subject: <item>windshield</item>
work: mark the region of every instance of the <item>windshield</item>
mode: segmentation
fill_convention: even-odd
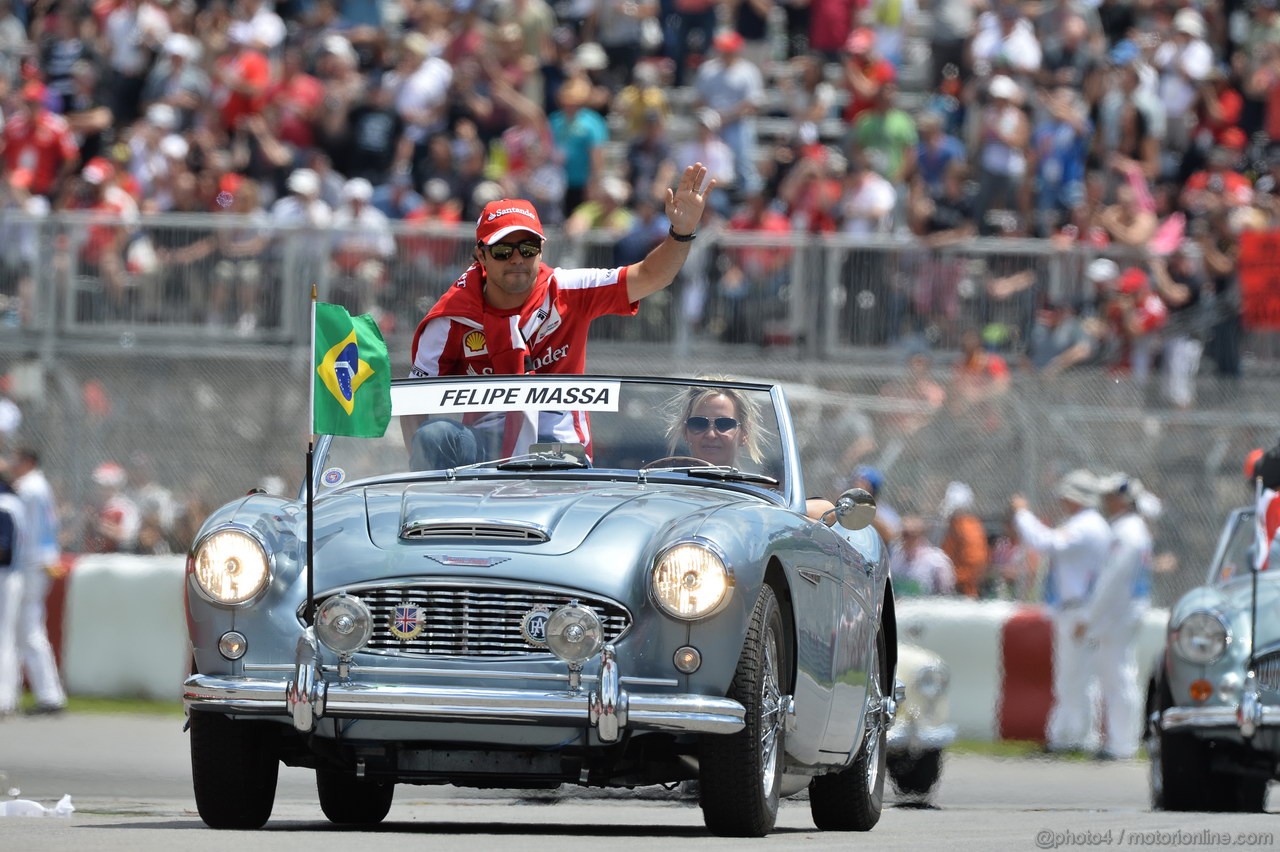
[[[698,483],[737,482],[786,493],[789,465],[780,435],[784,430],[768,386],[707,380],[671,380],[578,376],[520,376],[516,377],[456,377],[408,380],[392,383],[392,420],[384,435],[377,439],[337,437],[319,444],[317,494],[354,480],[416,472],[519,471],[589,469],[616,469],[650,476],[681,476]]]

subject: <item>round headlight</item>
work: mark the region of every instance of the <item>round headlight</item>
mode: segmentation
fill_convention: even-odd
[[[213,533],[200,542],[194,554],[194,576],[201,590],[213,601],[224,604],[240,604],[252,599],[265,587],[269,579],[267,555],[257,540],[243,531],[228,529]]]
[[[548,618],[546,626],[546,641],[548,649],[559,659],[572,664],[581,664],[592,658],[604,645],[604,630],[596,613],[575,601],[557,608]]]
[[[732,584],[732,578],[722,559],[713,551],[698,543],[687,542],[673,546],[662,553],[656,562],[652,577],[652,589],[655,600],[661,609],[669,615],[683,619],[696,619],[715,612],[727,598]]]
[[[359,598],[345,594],[339,594],[325,600],[317,610],[315,621],[316,636],[326,646],[341,655],[350,655],[364,647],[372,636],[373,628],[372,614],[366,604]]]
[[[920,696],[927,700],[933,700],[939,697],[945,690],[949,681],[949,674],[945,668],[933,665],[925,665],[917,672],[914,684],[915,689]]]
[[[1197,664],[1208,664],[1217,660],[1224,654],[1231,637],[1227,625],[1217,614],[1205,611],[1196,611],[1185,617],[1174,632],[1173,647],[1178,655],[1189,662]]]

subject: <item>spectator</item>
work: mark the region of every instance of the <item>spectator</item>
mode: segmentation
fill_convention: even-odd
[[[721,339],[729,343],[762,342],[763,334],[761,305],[776,303],[787,278],[792,252],[790,248],[770,241],[790,232],[791,226],[787,218],[771,206],[762,193],[757,192],[747,196],[740,211],[728,221],[727,232],[759,234],[752,245],[737,245],[724,247],[724,265],[719,282],[719,294],[724,314],[724,326]]]
[[[862,114],[875,104],[883,87],[895,81],[897,74],[892,63],[880,56],[875,50],[875,35],[869,28],[859,28],[852,32],[842,46],[841,64],[844,84],[849,93],[849,99],[841,116],[851,128]]]
[[[866,464],[861,464],[854,469],[849,487],[865,489],[877,502],[876,516],[872,524],[887,546],[892,546],[902,534],[903,517],[884,499],[883,490],[885,483],[885,475],[880,469]]]
[[[566,211],[574,210],[585,200],[588,185],[602,174],[604,169],[604,144],[608,139],[608,129],[604,118],[597,112],[585,106],[590,92],[590,83],[582,77],[575,77],[562,85],[558,94],[560,109],[549,117],[551,133],[564,170],[565,186],[563,206]]]
[[[1159,95],[1165,107],[1168,120],[1165,142],[1176,150],[1185,149],[1190,139],[1195,119],[1194,110],[1199,84],[1208,78],[1214,67],[1213,50],[1205,40],[1206,28],[1203,17],[1193,8],[1178,9],[1173,18],[1173,32],[1170,38],[1159,45],[1153,57],[1153,64],[1160,72]]]
[[[407,170],[394,173],[387,182],[374,188],[371,204],[390,220],[403,220],[422,207],[425,202],[422,196],[413,189],[412,178]]]
[[[1106,293],[1103,314],[1110,325],[1113,339],[1117,346],[1111,366],[1113,372],[1130,375],[1138,386],[1144,386],[1148,378],[1159,341],[1158,333],[1167,321],[1167,309],[1164,303],[1152,289],[1148,274],[1139,267],[1130,267],[1121,273],[1116,286]]]
[[[856,146],[860,149],[871,169],[889,181],[895,188],[905,190],[906,176],[914,171],[916,150],[918,139],[915,121],[910,115],[896,106],[897,86],[891,82],[882,85],[869,108],[860,113],[845,141],[847,151]]]
[[[205,228],[168,226],[148,229],[154,245],[160,270],[158,288],[163,307],[160,315],[182,322],[208,322],[208,286],[218,241],[218,233]],[[194,174],[188,172],[177,177],[173,185],[173,213],[188,214],[204,214],[209,211],[197,196],[197,180]],[[223,177],[219,190],[234,195],[243,179],[238,175],[230,174]]]
[[[1135,187],[1135,181],[1142,182],[1137,184],[1145,194],[1145,181],[1137,170],[1130,170],[1131,179],[1116,188],[1116,203],[1103,208],[1098,215],[1097,224],[1106,229],[1110,241],[1123,246],[1137,247],[1146,246],[1156,232],[1157,222],[1153,202],[1148,194],[1141,195]]]
[[[1000,69],[1017,74],[1035,74],[1041,67],[1043,56],[1041,45],[1031,22],[1023,16],[1019,3],[1014,0],[993,0],[991,11],[983,12],[978,18],[975,34],[970,44],[970,56],[975,73],[983,77],[993,69]]]
[[[102,218],[86,228],[79,252],[79,274],[86,278],[96,280],[102,288],[107,312],[112,317],[122,316],[126,310],[132,283],[126,274],[125,257],[130,228],[137,220],[139,211],[131,196],[117,185],[115,168],[101,157],[87,163],[81,174],[81,183],[73,202],[75,208],[100,214]]]
[[[18,648],[18,626],[23,594],[24,574],[20,562],[26,559],[26,512],[21,501],[10,488],[10,475],[8,469],[0,468],[0,720],[16,712],[21,686],[21,669]]]
[[[626,266],[641,260],[665,238],[670,228],[670,224],[656,199],[645,196],[637,196],[632,205],[634,214],[631,224],[628,229],[615,244],[612,265],[616,267]]]
[[[938,512],[945,524],[940,547],[954,565],[955,591],[970,598],[976,598],[987,591],[990,555],[986,532],[981,520],[974,512],[974,494],[972,488],[965,483],[953,481],[948,484]]]
[[[889,570],[894,584],[894,596],[909,597],[928,595],[953,595],[956,590],[954,569],[951,560],[943,550],[929,542],[925,534],[925,523],[919,516],[909,515],[902,519],[901,539],[890,548]]]
[[[934,418],[946,401],[946,389],[931,376],[932,361],[928,350],[915,350],[908,355],[906,374],[900,378],[888,381],[879,389],[879,395],[892,400],[899,400],[911,404],[900,411],[887,414],[885,431],[900,440],[905,439],[925,428]]]
[[[59,112],[65,113],[72,90],[73,68],[77,62],[86,61],[92,64],[94,57],[92,46],[80,38],[81,20],[68,9],[51,12],[45,16],[40,44],[40,65],[44,73],[43,80],[59,100]],[[0,32],[5,33],[0,39],[0,52],[16,59],[18,52],[27,42],[26,29],[12,15],[12,2],[5,0],[0,5]],[[14,62],[5,78],[13,80],[18,69]]]
[[[1149,608],[1152,579],[1153,541],[1144,514],[1158,514],[1159,501],[1143,487],[1140,480],[1119,472],[1102,483],[1103,508],[1110,523],[1113,542],[1073,637],[1075,641],[1092,643],[1093,668],[1104,703],[1103,727],[1106,735],[1105,745],[1098,754],[1099,759],[1131,759],[1137,755],[1139,734],[1143,726],[1139,677],[1136,657],[1138,633],[1143,617]]]
[[[715,111],[719,119],[719,135],[734,153],[735,186],[743,193],[757,192],[762,186],[755,160],[756,134],[755,116],[764,97],[763,77],[758,66],[742,56],[743,38],[734,31],[724,31],[717,35],[713,43],[717,56],[699,66],[694,85],[699,105]]]
[[[892,184],[883,176],[867,167],[864,154],[854,149],[845,167],[843,190],[839,201],[840,231],[847,234],[862,235],[889,232],[893,225],[893,215],[897,194]],[[836,168],[834,162],[837,155],[833,154],[829,158],[828,168]]]
[[[811,124],[815,131],[820,131],[823,122],[834,116],[837,97],[836,88],[825,78],[825,70],[820,58],[813,54],[805,54],[791,58],[786,72],[779,82],[788,116],[799,125]]]
[[[659,201],[676,175],[676,163],[667,135],[667,125],[663,112],[655,107],[646,111],[642,131],[629,141],[626,155],[625,178],[633,188],[637,198],[647,198]],[[722,169],[722,173],[732,179],[733,170],[731,165],[726,169]],[[705,164],[710,160],[702,159]]]
[[[219,103],[222,128],[229,133],[236,131],[244,117],[261,112],[273,83],[271,67],[268,58],[258,45],[252,28],[248,22],[236,21],[228,28],[229,52],[215,61],[213,74],[214,86],[213,98]]]
[[[1041,67],[1035,78],[1041,86],[1051,89],[1062,87],[1077,91],[1081,88],[1088,73],[1098,58],[1089,40],[1089,28],[1084,18],[1072,13],[1066,13],[1057,32],[1041,30],[1046,36]],[[1058,3],[1059,8],[1067,8],[1069,3]]]
[[[74,172],[79,160],[79,149],[66,120],[46,109],[45,102],[49,94],[44,84],[33,80],[22,86],[20,107],[4,122],[2,138],[4,163],[7,170],[11,172],[20,168],[29,169],[32,173],[30,192],[52,198],[56,198],[66,177]]]
[[[960,357],[954,368],[952,388],[948,398],[956,415],[971,418],[986,431],[994,431],[1000,424],[997,403],[1008,392],[1011,380],[1008,365],[1001,355],[984,350],[981,338],[976,329],[971,328],[963,331],[960,342]]]
[[[990,572],[996,585],[994,594],[997,599],[1029,603],[1037,602],[1037,587],[1039,583],[1039,559],[1036,553],[1019,540],[1011,518],[1005,521],[1003,532],[997,536],[991,548]]]
[[[632,72],[647,49],[643,42],[647,29],[651,26],[661,27],[658,21],[658,0],[598,0],[595,12],[595,37],[608,56],[608,66],[605,72],[605,79],[611,90],[616,91],[631,81]]]
[[[1084,195],[1086,157],[1094,130],[1086,115],[1084,105],[1077,93],[1067,86],[1059,86],[1044,98],[1045,114],[1032,133],[1031,141],[1035,167],[1037,196],[1036,203],[1037,232],[1043,235],[1052,234],[1064,222],[1069,212]]]
[[[654,62],[643,62],[635,68],[632,82],[621,89],[613,101],[612,110],[624,119],[627,137],[643,136],[653,124],[663,125],[670,114],[670,106],[662,83],[660,66]]]
[[[1196,271],[1186,245],[1169,257],[1168,261],[1161,257],[1151,258],[1150,265],[1155,291],[1165,305],[1167,317],[1164,333],[1163,359],[1165,397],[1179,409],[1189,409],[1195,401],[1196,382],[1206,329],[1200,298],[1203,283]]]
[[[137,506],[124,491],[127,481],[127,475],[123,467],[113,462],[106,462],[96,467],[92,476],[93,482],[97,489],[97,497],[84,544],[84,553],[130,553],[134,551],[141,522],[141,515]]]
[[[1191,222],[1188,227],[1190,233],[1197,242],[1205,268],[1208,286],[1201,297],[1208,297],[1212,305],[1212,321],[1204,353],[1213,360],[1216,375],[1229,378],[1239,378],[1241,373],[1240,356],[1240,336],[1242,331],[1238,271],[1239,241],[1237,235],[1232,233],[1227,216],[1220,212]]]
[[[1055,489],[1063,521],[1052,529],[1029,511],[1026,499],[1016,494],[1010,499],[1010,510],[1020,540],[1049,560],[1044,597],[1053,621],[1053,706],[1048,720],[1046,749],[1053,752],[1087,750],[1092,747],[1092,701],[1089,689],[1092,666],[1090,648],[1077,636],[1077,627],[1082,624],[1089,594],[1110,550],[1112,534],[1109,526],[1097,509],[1100,487],[1096,477],[1086,470],[1074,470],[1061,479]]]
[[[235,173],[224,176],[221,186],[231,197],[231,205],[225,209],[227,214],[238,217],[243,222],[235,227],[222,227],[216,231],[216,259],[212,268],[212,280],[206,322],[211,327],[220,326],[234,315],[236,334],[249,337],[256,330],[265,308],[262,287],[264,279],[271,280],[264,268],[264,255],[270,243],[267,215],[258,202],[258,184]],[[165,531],[172,523],[170,519],[165,519]]]
[[[320,177],[311,167],[292,170],[286,182],[288,194],[274,202],[268,212],[274,244],[270,254],[272,265],[281,276],[296,276],[296,280],[311,281],[320,280],[321,264],[329,259],[312,249],[321,231],[329,228],[333,219],[333,210],[320,197],[321,188]]]
[[[670,0],[670,7],[662,5],[663,15],[666,20],[666,44],[663,52],[675,63],[673,85],[679,87],[686,84],[686,76],[690,68],[688,60],[691,44],[696,44],[695,51],[703,50],[712,42],[717,20],[717,0]]]
[[[313,147],[317,142],[316,128],[320,126],[327,89],[321,81],[306,70],[304,53],[300,45],[294,44],[284,48],[281,76],[267,99],[278,108],[280,120],[279,127],[280,141],[298,150]]]
[[[164,41],[161,57],[151,67],[141,93],[142,104],[163,103],[178,111],[177,127],[184,128],[189,125],[198,106],[209,98],[211,93],[211,80],[200,64],[202,49],[199,42],[191,36],[180,33],[171,33]]]
[[[1181,196],[1182,207],[1192,216],[1216,212],[1250,204],[1253,197],[1253,188],[1249,180],[1236,169],[1237,165],[1247,141],[1237,127],[1226,133],[1209,154],[1207,167],[1190,175],[1183,188]]]
[[[1037,312],[1035,322],[1028,336],[1027,358],[1030,368],[1046,378],[1055,377],[1073,367],[1087,363],[1097,355],[1100,347],[1097,339],[1077,312],[1072,300],[1064,299],[1056,302],[1047,302]]]
[[[0,279],[0,292],[17,301],[19,318],[23,326],[29,325],[36,313],[36,282],[32,273],[41,259],[40,221],[49,215],[51,207],[47,198],[31,193],[32,170],[20,168],[7,174],[0,184]]]
[[[80,60],[72,66],[69,92],[64,99],[64,115],[78,149],[79,161],[84,162],[103,155],[106,144],[113,135],[114,117],[107,103],[110,99],[107,84],[98,66],[87,60]]]
[[[399,170],[407,171],[412,158],[413,141],[406,132],[406,123],[394,105],[394,92],[389,86],[374,87],[368,100],[355,106],[347,115],[344,135],[332,145],[336,168],[349,178],[364,178],[376,187],[383,187],[389,182],[391,175]]]
[[[738,186],[737,178],[740,171],[736,168],[736,156],[734,151],[720,135],[721,121],[719,113],[709,108],[700,108],[696,114],[696,138],[681,145],[675,153],[675,160],[686,162],[702,162],[717,181],[717,185],[729,191]],[[726,193],[719,196],[719,202],[713,201],[721,215],[727,215],[732,204]]]
[[[603,232],[608,238],[610,246],[630,230],[635,214],[629,209],[630,187],[619,177],[612,175],[604,175],[595,184],[586,201],[571,212],[564,225],[565,236],[571,239],[580,239],[591,232]]]
[[[964,165],[967,161],[967,154],[964,144],[957,138],[945,132],[943,116],[936,112],[924,112],[917,121],[919,139],[913,160],[915,168],[914,173],[923,183],[928,197],[936,198],[942,195],[945,176],[954,163]]]
[[[994,209],[1020,209],[1023,182],[1027,169],[1026,152],[1030,134],[1028,120],[1021,107],[1022,93],[1017,84],[1007,76],[997,75],[990,80],[988,91],[991,101],[983,110],[980,120],[978,159],[979,165],[979,187],[974,209],[984,235],[998,231],[987,215]]]
[[[107,56],[111,76],[110,87],[112,112],[121,126],[128,126],[138,117],[141,107],[141,94],[153,54],[159,51],[170,33],[169,19],[164,9],[153,0],[122,0],[106,15],[101,35],[100,53]]]
[[[332,259],[338,275],[340,297],[334,300],[347,305],[355,313],[363,313],[382,306],[388,279],[387,265],[395,253],[395,242],[387,217],[371,204],[373,189],[368,180],[353,177],[343,187],[343,205],[334,213]]]

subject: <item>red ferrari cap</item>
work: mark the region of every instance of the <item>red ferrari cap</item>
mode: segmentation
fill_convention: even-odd
[[[477,222],[476,235],[477,241],[485,245],[492,245],[511,233],[526,231],[534,233],[541,239],[545,239],[539,216],[531,202],[521,199],[503,199],[486,204]]]

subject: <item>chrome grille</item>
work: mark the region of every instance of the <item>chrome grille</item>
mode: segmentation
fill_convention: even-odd
[[[573,600],[593,610],[602,622],[607,642],[616,641],[630,625],[631,619],[627,610],[613,601],[539,587],[499,586],[455,586],[434,584],[416,584],[404,586],[350,589],[349,593],[358,596],[371,608],[375,630],[366,651],[421,657],[499,657],[548,655],[547,649],[534,647],[525,642],[521,630],[522,619],[533,608],[540,605],[552,610]],[[394,607],[405,604],[416,604],[424,609],[426,626],[420,635],[408,640],[400,640],[390,630]]]
[[[488,539],[493,540],[545,542],[550,538],[545,530],[538,526],[509,523],[494,523],[490,521],[446,521],[444,522],[412,522],[405,525],[400,532],[400,539],[405,540],[424,540],[442,538]]]
[[[1276,650],[1256,659],[1254,665],[1255,674],[1260,685],[1269,690],[1280,690],[1280,650]]]

